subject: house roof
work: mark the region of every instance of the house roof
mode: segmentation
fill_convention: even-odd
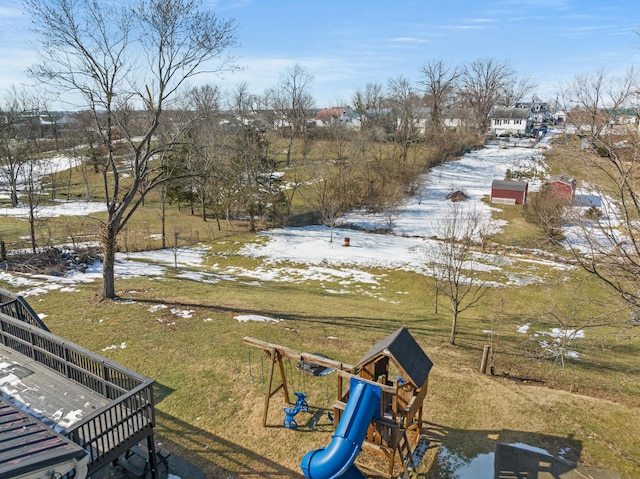
[[[41,471],[43,478],[49,470],[64,470],[62,466],[81,460],[87,453],[83,448],[60,434],[47,427],[31,416],[22,412],[0,399],[0,479],[8,479],[28,473],[33,473]]]
[[[614,116],[631,116],[635,117],[639,116],[639,113],[637,109],[633,108],[628,108],[626,109],[614,109],[608,110],[611,115]]]
[[[526,191],[528,187],[528,183],[521,181],[493,180],[490,188],[495,189],[513,191],[518,191],[522,192]]]
[[[490,119],[527,119],[529,115],[530,111],[528,108],[502,108],[500,109],[496,109],[491,112],[489,116]]]
[[[563,183],[570,186],[575,187],[576,183],[576,180],[572,177],[566,174],[563,174],[559,175],[553,176],[549,178],[548,183]]]
[[[406,328],[402,327],[374,345],[370,349],[356,365],[356,369],[363,365],[367,364],[377,356],[384,355],[390,356],[393,361],[409,376],[409,380],[419,387],[423,385],[427,379],[433,363]]]
[[[336,107],[334,108],[324,108],[319,111],[316,116],[316,119],[323,120],[328,120],[332,118],[340,118],[346,111],[346,107]]]

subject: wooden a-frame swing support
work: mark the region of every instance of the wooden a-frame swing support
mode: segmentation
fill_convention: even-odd
[[[353,373],[354,366],[317,355],[303,352],[248,337],[244,337],[243,342],[249,346],[256,347],[262,349],[270,361],[267,382],[267,389],[265,397],[262,426],[266,428],[269,405],[271,398],[281,390],[283,390],[284,398],[287,404],[291,404],[284,367],[281,359],[285,357],[343,371]],[[277,364],[280,374],[281,383],[274,388],[273,385],[273,377],[276,365]]]

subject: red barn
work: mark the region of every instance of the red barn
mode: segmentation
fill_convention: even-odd
[[[518,205],[525,204],[528,190],[528,182],[518,181],[493,180],[491,187],[491,202],[496,203]]]
[[[559,198],[566,199],[568,204],[572,204],[574,200],[576,187],[577,184],[575,179],[565,174],[556,176],[552,176],[546,184],[553,195]]]

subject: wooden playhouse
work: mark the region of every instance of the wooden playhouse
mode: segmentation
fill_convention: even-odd
[[[378,467],[356,460],[358,467],[389,478],[404,474],[408,478],[417,467],[413,462],[413,453],[419,441],[422,430],[423,409],[427,391],[429,372],[434,364],[407,330],[404,326],[374,345],[370,349],[354,367],[353,374],[361,379],[377,383],[382,388],[381,419],[372,419],[362,448],[383,458]],[[334,405],[334,412],[337,423],[349,397],[348,381],[352,375],[343,371],[338,371],[338,399]]]

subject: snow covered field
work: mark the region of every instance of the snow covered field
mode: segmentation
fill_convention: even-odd
[[[176,252],[170,249],[117,255],[116,276],[120,278],[139,277],[162,278],[171,267],[178,266],[177,277],[212,284],[224,281],[240,282],[258,287],[265,282],[319,282],[328,294],[365,294],[382,301],[397,302],[398,292],[385,292],[381,281],[383,273],[371,273],[370,268],[413,271],[426,274],[425,250],[433,250],[433,236],[437,234],[438,227],[450,213],[451,202],[445,197],[452,191],[462,190],[467,194],[469,205],[481,214],[484,221],[490,221],[492,207],[480,199],[489,194],[492,180],[504,178],[506,170],[534,173],[529,189],[534,190],[540,186],[539,176],[545,172],[543,151],[549,147],[550,135],[533,148],[493,145],[466,153],[461,159],[443,164],[422,177],[420,192],[399,207],[393,223],[393,234],[376,234],[363,231],[385,228],[387,219],[381,215],[353,212],[344,217],[343,224],[357,227],[362,229],[334,228],[332,242],[330,229],[323,226],[278,229],[261,232],[257,241],[243,246],[239,254],[259,259],[261,264],[251,269],[236,267],[205,266],[205,257],[209,251],[209,247],[182,248]],[[531,284],[543,281],[548,270],[568,270],[574,266],[556,261],[542,251],[507,251],[498,255],[477,253],[476,269],[490,273],[490,285],[496,287]],[[97,263],[83,272],[69,272],[65,277],[37,275],[29,276],[0,272],[0,278],[27,298],[50,291],[74,291],[79,284],[101,280],[101,264]],[[40,216],[84,215],[103,210],[103,203],[61,202],[59,206],[52,206],[39,212]],[[23,210],[3,208],[0,214],[23,215]],[[61,157],[52,162],[59,170],[70,160]],[[581,236],[570,226],[567,232],[577,241]],[[345,238],[349,238],[349,247],[343,246]],[[187,313],[175,311],[176,318]],[[504,226],[493,222],[494,229]]]

